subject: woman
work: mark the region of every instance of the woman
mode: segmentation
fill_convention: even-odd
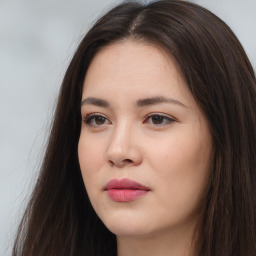
[[[153,2],[147,5],[136,3],[124,3],[114,8],[97,21],[81,42],[71,62],[64,78],[59,97],[53,125],[40,176],[20,226],[12,255],[162,255],[253,256],[256,251],[256,207],[255,203],[256,183],[256,133],[256,87],[253,69],[241,45],[227,25],[213,14],[201,7],[185,1],[170,0]]]

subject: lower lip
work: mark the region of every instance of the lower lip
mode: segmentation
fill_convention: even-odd
[[[138,198],[143,196],[147,194],[148,191],[144,190],[119,189],[111,189],[107,190],[107,192],[108,196],[114,201],[119,202],[128,202],[136,200]]]

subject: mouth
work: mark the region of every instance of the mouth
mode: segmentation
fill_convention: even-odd
[[[126,178],[120,180],[116,179],[110,180],[107,184],[104,189],[107,193],[110,198],[111,199],[116,202],[128,202],[133,201],[140,197],[145,196],[150,190],[149,188],[135,181]]]

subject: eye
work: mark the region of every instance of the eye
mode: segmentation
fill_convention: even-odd
[[[170,124],[175,121],[174,119],[169,116],[157,113],[152,113],[148,115],[147,114],[145,121],[143,122],[151,123],[149,124],[159,126],[163,125],[167,125]]]
[[[83,117],[83,122],[87,125],[93,127],[97,127],[101,126],[112,123],[106,118],[106,117],[102,115],[97,113],[92,113],[94,114],[88,114],[87,116]]]

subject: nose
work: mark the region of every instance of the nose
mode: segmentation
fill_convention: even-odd
[[[142,162],[142,156],[139,143],[138,140],[138,134],[133,127],[123,124],[113,130],[108,147],[106,155],[107,156],[107,160],[111,166],[114,166],[120,168],[128,166],[136,166],[141,164]]]

